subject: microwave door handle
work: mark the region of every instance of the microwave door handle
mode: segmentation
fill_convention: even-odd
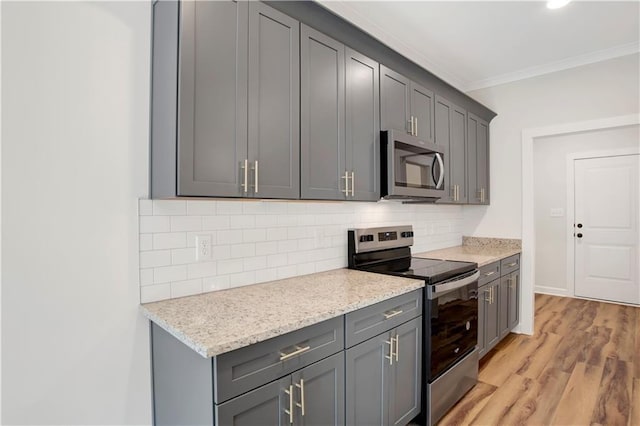
[[[435,158],[438,161],[440,170],[440,175],[435,186],[436,189],[441,189],[444,179],[445,170],[444,169],[444,163],[442,157],[439,153],[435,153]]]

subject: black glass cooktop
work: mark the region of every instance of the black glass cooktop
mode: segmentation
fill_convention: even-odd
[[[476,263],[419,258],[411,257],[372,265],[366,268],[367,271],[419,279],[423,279],[429,284],[434,284],[475,270],[478,267]]]

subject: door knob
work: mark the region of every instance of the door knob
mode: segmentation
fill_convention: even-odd
[[[582,228],[584,226],[580,223],[578,223],[577,226],[578,228]]]
[[[582,238],[583,236],[583,234],[582,233],[578,233],[575,235],[579,238]]]

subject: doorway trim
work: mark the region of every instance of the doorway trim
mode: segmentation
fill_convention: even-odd
[[[636,125],[640,124],[640,113],[593,120],[568,123],[538,128],[522,129],[522,242],[521,265],[521,289],[522,295],[520,303],[521,321],[516,331],[532,335],[534,331],[534,313],[535,253],[534,188],[534,182],[533,143],[536,138],[568,134],[586,131],[601,130]]]
[[[573,223],[575,212],[575,160],[584,159],[637,155],[640,154],[640,146],[634,147],[595,151],[591,151],[583,153],[573,153],[567,155],[566,164],[566,195],[567,193],[566,204],[567,208],[566,221],[567,231],[573,227]],[[570,232],[566,232],[566,258],[567,262],[566,267],[567,290],[566,295],[572,297],[579,297],[575,295],[575,251],[574,238]]]

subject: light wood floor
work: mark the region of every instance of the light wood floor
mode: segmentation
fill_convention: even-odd
[[[440,421],[439,425],[606,425],[640,426],[640,308],[613,304],[543,295],[535,295],[535,334],[531,336],[511,334],[481,360],[478,384]]]

